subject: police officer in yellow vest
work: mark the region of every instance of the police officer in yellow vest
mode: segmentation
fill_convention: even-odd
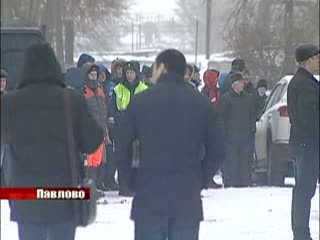
[[[140,93],[149,87],[143,83],[142,79],[139,79],[140,68],[140,64],[136,61],[128,61],[124,66],[124,75],[123,79],[114,89],[114,93],[111,102],[111,117],[114,121],[114,136],[113,136],[115,144],[115,151],[117,151],[117,132],[121,130],[120,122],[122,114],[126,109],[130,102],[133,96]],[[120,188],[119,195],[123,196],[127,196],[131,195],[128,189],[124,189],[121,185],[122,174],[118,171],[118,177]]]

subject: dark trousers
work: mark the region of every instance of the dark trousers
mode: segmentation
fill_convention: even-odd
[[[40,224],[18,223],[18,228],[19,240],[74,240],[75,238],[75,233],[76,227],[73,223],[67,222],[58,222],[60,223]]]
[[[252,155],[251,157],[252,151],[252,147],[249,142],[245,142],[241,143],[227,143],[227,154],[226,159],[224,163],[223,170],[223,182],[225,187],[246,187],[252,185],[252,176],[251,167]]]
[[[319,177],[319,151],[318,146],[314,147],[306,146],[290,146],[291,151],[294,155],[295,165],[294,169],[295,171],[295,185],[293,189],[292,200],[292,228],[294,236],[294,240],[309,240],[310,238],[309,220],[310,216],[311,200],[315,194],[317,181]]]
[[[100,163],[102,164],[98,167],[97,172],[97,177],[96,175],[97,183],[97,187],[100,188],[104,186],[106,171],[106,163]]]
[[[126,195],[131,192],[130,190],[130,186],[126,185],[131,183],[125,183],[125,181],[126,177],[124,173],[123,173],[119,167],[120,158],[118,160],[116,156],[116,163],[118,170],[118,175],[119,191],[119,195]],[[115,139],[115,156],[119,155],[117,153],[117,152],[119,148],[118,143]],[[132,156],[132,149],[129,155],[130,156]]]
[[[108,145],[107,148],[107,156],[106,171],[105,180],[104,182],[106,187],[111,187],[115,185],[116,185],[115,178],[115,173],[117,169],[116,160],[115,158],[114,145]]]
[[[176,219],[153,219],[145,218],[142,220],[135,221],[135,240],[198,240],[200,222],[198,220]]]
[[[0,175],[1,181],[1,187],[6,187],[5,179],[4,172],[3,168],[1,167],[0,166],[0,171],[1,177]]]
[[[87,173],[86,174],[89,179],[92,179],[96,186],[98,178],[98,175],[99,167],[87,167],[86,169]]]

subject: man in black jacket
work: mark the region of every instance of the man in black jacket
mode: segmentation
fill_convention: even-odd
[[[220,105],[219,107],[224,125],[224,130],[226,135],[227,147],[227,155],[223,170],[223,181],[225,187],[246,187],[252,184],[251,164],[252,158],[251,156],[252,152],[251,142],[256,128],[256,116],[252,97],[243,90],[244,86],[244,81],[242,75],[238,73],[235,73],[230,75],[232,86],[231,90],[220,99]]]
[[[103,132],[89,112],[85,99],[75,90],[66,89],[62,79],[62,71],[51,47],[47,44],[38,44],[30,47],[26,52],[22,77],[17,90],[9,92],[1,98],[1,143],[6,145],[5,151],[9,150],[10,159],[5,159],[10,167],[6,175],[6,184],[10,187],[75,187],[74,179],[78,177],[83,177],[84,169],[79,153],[93,153],[103,141]],[[54,200],[18,201],[10,201],[11,213],[11,220],[18,223],[19,239],[28,240],[59,239],[74,240],[76,226],[74,201]],[[68,146],[67,125],[64,96],[69,97],[71,112],[69,111],[74,129],[75,146]],[[76,149],[76,156],[79,156],[75,164],[75,171],[78,176],[72,176],[71,166],[69,154],[72,148]]]
[[[243,59],[237,58],[233,60],[231,64],[231,69],[229,73],[226,77],[219,89],[219,93],[220,97],[227,93],[231,89],[232,85],[230,77],[232,73],[238,73],[243,74],[246,68],[245,66],[245,62]]]
[[[319,47],[309,44],[304,44],[297,47],[295,53],[296,60],[299,64],[299,68],[289,84],[288,91],[288,105],[289,117],[291,125],[290,134],[290,147],[295,159],[295,186],[293,190],[292,205],[292,228],[294,236],[294,240],[311,240],[309,225],[311,200],[315,193],[317,180],[319,176],[319,81],[312,75],[319,72]]]
[[[120,162],[120,168],[125,176],[124,183],[130,185],[135,194],[132,206],[131,218],[135,221],[135,240],[169,239],[198,240],[199,224],[203,217],[202,203],[200,193],[202,189],[206,187],[219,167],[224,157],[224,142],[218,116],[209,100],[198,92],[189,87],[188,83],[184,81],[184,76],[186,61],[182,53],[173,49],[161,52],[156,59],[154,77],[157,81],[156,85],[134,97],[125,113],[121,123],[122,128],[119,139],[121,149],[117,152]],[[133,169],[130,155],[131,143],[136,139],[140,140],[140,160],[137,168]],[[202,155],[205,148],[205,156]]]

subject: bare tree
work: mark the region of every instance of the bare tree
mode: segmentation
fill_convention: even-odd
[[[301,42],[319,42],[319,14],[318,10],[319,0],[306,0],[302,1],[298,0],[284,0],[278,1],[274,0],[270,1],[260,0],[238,0],[228,21],[227,21],[225,38],[231,48],[235,51],[235,55],[240,56],[245,59],[253,75],[267,78],[273,83],[283,75],[287,74],[291,74],[295,71],[294,50],[294,46]]]
[[[39,26],[45,23],[47,31],[47,39],[55,49],[58,57],[63,66],[65,61],[64,31],[66,19],[74,21],[76,36],[86,38],[92,46],[102,46],[106,47],[112,44],[112,41],[116,35],[116,29],[112,29],[116,24],[115,18],[120,21],[127,8],[127,3],[132,0],[56,0],[1,0],[1,26],[18,26],[22,27],[27,26]]]

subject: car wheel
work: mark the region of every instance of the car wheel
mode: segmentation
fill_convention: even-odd
[[[268,145],[268,152],[267,156],[268,160],[268,185],[271,186],[283,186],[284,184],[285,177],[283,171],[281,161],[281,148],[280,146],[276,144],[271,143],[269,144]]]

